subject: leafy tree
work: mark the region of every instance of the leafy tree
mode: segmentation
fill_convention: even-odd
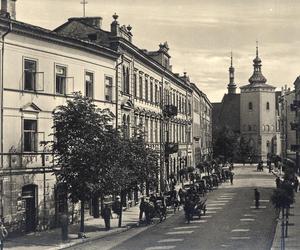
[[[253,158],[254,154],[255,156],[255,151],[254,147],[250,144],[250,140],[245,139],[247,138],[241,137],[239,141],[238,148],[238,154],[240,159],[244,162],[249,158]]]
[[[84,97],[79,93],[75,93],[74,98],[67,101],[66,105],[59,106],[53,113],[54,125],[54,136],[56,139],[53,143],[53,149],[56,156],[57,165],[61,168],[55,174],[59,182],[65,183],[71,200],[73,203],[81,201],[81,212],[80,235],[84,235],[84,206],[85,202],[91,199],[94,193],[98,191],[102,183],[99,180],[101,173],[107,171],[102,168],[106,166],[99,164],[105,159],[105,154],[101,154],[107,146],[109,135],[113,134],[111,123],[113,116],[111,112],[107,109],[102,110],[96,107],[92,100]]]
[[[213,145],[214,157],[223,157],[224,161],[227,161],[234,158],[237,154],[238,150],[237,136],[236,135],[229,127],[225,126],[226,127],[223,127],[217,131],[215,141],[214,139]]]

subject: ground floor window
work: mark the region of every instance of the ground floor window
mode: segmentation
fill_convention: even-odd
[[[23,136],[24,152],[32,152],[36,151],[37,147],[37,121],[35,120],[29,120],[25,119],[24,122],[24,132]]]

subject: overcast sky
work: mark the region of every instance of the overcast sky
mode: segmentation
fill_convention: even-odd
[[[167,41],[170,48],[171,62],[174,72],[182,73],[186,71],[190,77],[191,81],[195,82],[202,91],[206,93],[212,102],[220,101],[227,90],[228,76],[228,69],[230,62],[230,51],[233,50],[236,83],[239,87],[246,84],[253,71],[252,61],[255,56],[256,39],[259,41],[259,52],[263,65],[262,69],[268,83],[279,88],[286,84],[291,88],[294,81],[300,72],[300,0],[294,0],[150,0],[89,0],[86,9],[88,16],[101,16],[103,20],[103,28],[109,31],[114,11],[118,14],[120,24],[132,25],[133,40],[134,44],[141,48],[149,50],[156,50],[159,43]],[[82,16],[83,10],[79,0],[17,0],[17,20],[52,29],[60,25],[70,17]]]

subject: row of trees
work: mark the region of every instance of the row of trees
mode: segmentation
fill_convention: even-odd
[[[159,168],[158,164],[159,158],[157,152],[147,146],[144,141],[142,129],[136,128],[135,135],[131,138],[127,138],[122,135],[122,129],[117,129],[112,126],[114,115],[107,109],[100,109],[93,103],[91,99],[83,97],[80,93],[75,93],[74,98],[67,101],[66,105],[60,106],[53,112],[54,126],[54,138],[56,138],[52,143],[54,152],[56,156],[56,161],[59,168],[55,173],[58,181],[65,184],[69,195],[69,199],[74,203],[81,202],[81,218],[80,231],[83,235],[84,229],[84,204],[93,198],[111,194],[121,195],[121,207],[124,202],[124,194],[137,189],[152,189],[157,186]],[[122,214],[119,218],[119,226],[121,226]]]

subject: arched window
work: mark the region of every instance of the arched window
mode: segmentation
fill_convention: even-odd
[[[252,102],[249,102],[248,104],[248,108],[249,110],[253,110],[253,106]]]
[[[270,109],[270,105],[268,101],[266,104],[266,109],[269,110]]]
[[[270,131],[270,126],[268,125],[266,125],[266,130],[269,131]]]

